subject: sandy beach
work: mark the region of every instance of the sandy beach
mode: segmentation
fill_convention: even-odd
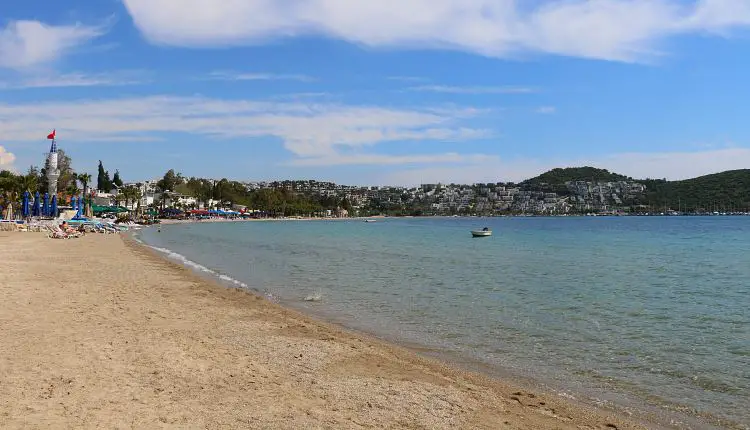
[[[536,393],[423,358],[410,351],[312,319],[251,294],[210,283],[118,235],[88,235],[81,239],[51,240],[42,234],[0,232],[2,267],[0,274],[0,330],[3,345],[0,351],[0,420],[4,428],[397,428],[420,429],[457,428],[512,429],[628,429],[645,427],[556,396]]]

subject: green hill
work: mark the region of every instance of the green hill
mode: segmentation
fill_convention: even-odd
[[[555,168],[536,177],[524,181],[519,185],[533,186],[537,186],[545,184],[550,185],[561,185],[571,181],[611,182],[626,180],[633,180],[631,178],[618,174],[607,171],[609,170],[586,166],[581,167]]]
[[[601,169],[588,166],[580,167],[556,168],[546,172],[536,177],[523,181],[519,185],[522,189],[535,191],[554,192],[562,196],[571,194],[566,185],[567,182],[576,181],[609,182],[628,180],[633,180],[625,176],[610,172],[605,169]]]
[[[582,167],[556,168],[518,184],[524,189],[538,191],[555,192],[559,195],[567,195],[571,193],[565,185],[566,182],[575,181],[607,182],[624,181],[633,181],[646,185],[646,192],[633,203],[651,207],[649,211],[663,211],[667,209],[687,211],[750,211],[750,169],[728,171],[680,181],[672,181],[649,179],[635,179],[602,169],[587,166]]]
[[[750,208],[750,169],[742,169],[723,172],[680,181],[648,180],[637,181],[647,186],[647,191],[642,203],[659,209],[666,207],[676,210],[680,209],[689,211],[702,210],[711,211],[715,210],[722,211],[740,210],[744,211]]]

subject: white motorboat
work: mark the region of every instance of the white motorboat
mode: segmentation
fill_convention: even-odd
[[[370,223],[377,222],[377,220],[371,219],[367,219],[363,222]]]
[[[473,237],[487,237],[492,235],[492,231],[489,229],[485,227],[484,229],[480,230],[472,230],[471,233]]]

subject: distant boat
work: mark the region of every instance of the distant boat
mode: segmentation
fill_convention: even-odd
[[[487,237],[492,235],[492,231],[489,228],[485,227],[484,229],[480,230],[472,230],[471,233],[473,237]]]
[[[377,220],[371,219],[367,219],[363,222],[370,223],[377,222]]]

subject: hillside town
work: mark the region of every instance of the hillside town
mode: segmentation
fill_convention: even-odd
[[[529,186],[521,184],[497,183],[465,185],[457,184],[426,184],[416,187],[403,187],[351,186],[312,180],[239,183],[249,192],[264,190],[278,190],[316,200],[323,199],[343,203],[324,210],[323,216],[363,216],[394,213],[409,215],[472,215],[519,214],[558,215],[566,214],[631,212],[638,209],[637,200],[646,190],[645,185],[632,181],[601,182],[575,181],[565,183],[565,188],[555,191],[544,190],[544,186]],[[181,192],[177,190],[161,190],[158,179],[140,182],[127,183],[108,191],[97,190],[93,197],[95,204],[104,206],[118,204],[133,210],[137,207],[144,208],[206,209],[260,210],[220,197],[203,199],[189,192]],[[139,190],[137,199],[126,199],[120,189],[135,188]]]

